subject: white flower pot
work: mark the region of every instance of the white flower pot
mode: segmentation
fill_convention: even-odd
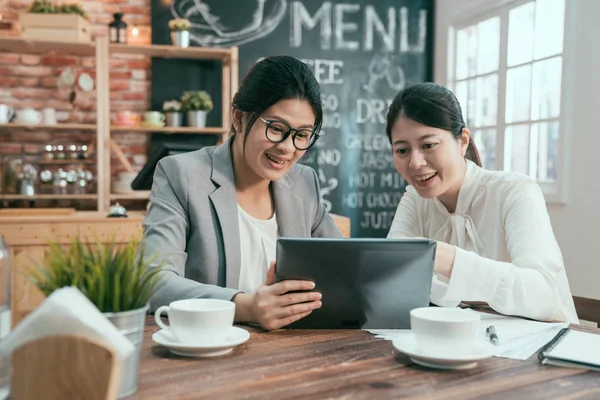
[[[187,112],[188,125],[191,127],[200,128],[205,128],[206,126],[206,117],[208,112],[207,111],[199,110],[192,110]]]
[[[179,127],[181,126],[181,122],[182,116],[180,112],[167,112],[165,113],[166,117],[166,126],[169,127]]]
[[[178,46],[183,48],[187,48],[189,46],[190,42],[190,35],[189,31],[171,31],[171,36],[173,45]]]

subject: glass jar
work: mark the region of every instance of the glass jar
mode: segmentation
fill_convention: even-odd
[[[127,29],[127,25],[122,19],[124,13],[113,13],[114,20],[109,23],[109,37],[111,43],[116,43],[127,44],[127,36],[128,34]]]

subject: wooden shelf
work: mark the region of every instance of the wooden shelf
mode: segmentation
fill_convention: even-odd
[[[61,165],[82,164],[86,164],[88,165],[97,163],[95,162],[97,161],[90,159],[86,159],[82,160],[78,159],[53,160],[45,160],[43,159],[39,161],[39,164],[46,165]]]
[[[76,55],[95,55],[96,47],[95,43],[72,43],[49,40],[34,40],[17,37],[4,37],[0,39],[0,51],[5,51],[17,53],[29,53],[38,54],[55,52],[66,53]]]
[[[31,201],[42,200],[57,200],[61,199],[68,200],[96,200],[98,196],[95,194],[82,194],[78,195],[74,194],[63,194],[65,195],[57,194],[41,194],[32,196],[20,195],[12,195],[0,194],[0,200],[27,200]]]
[[[135,126],[122,126],[115,125],[111,126],[111,131],[116,132],[134,131],[143,132],[163,133],[170,134],[168,133],[189,134],[222,134],[227,132],[230,130],[220,127],[195,128],[193,127],[157,127]]]
[[[64,123],[50,124],[52,125],[44,124],[29,124],[11,123],[6,124],[0,124],[0,130],[13,129],[40,130],[76,130],[91,131],[95,131],[97,128],[96,124],[86,124]]]
[[[135,200],[142,199],[140,200],[145,200],[149,199],[150,191],[133,191],[135,192],[127,193],[123,194],[111,193],[110,198],[112,200]]]
[[[115,44],[110,44],[110,54],[135,54],[163,58],[174,58],[193,59],[216,60],[226,61],[231,58],[231,49],[203,47],[192,46],[194,47],[183,48],[171,45],[137,45]]]

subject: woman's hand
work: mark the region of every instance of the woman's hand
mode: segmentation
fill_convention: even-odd
[[[314,310],[321,307],[321,294],[316,292],[306,292],[314,288],[314,283],[310,281],[287,280],[275,284],[275,261],[270,266],[265,284],[260,287],[256,293],[252,294],[241,293],[235,296],[233,300],[236,304],[236,320],[258,322],[265,330],[274,330],[290,324],[308,315]],[[297,294],[289,292],[303,291]]]
[[[444,243],[446,242],[437,241],[436,252],[434,266],[434,270],[435,272],[444,276],[449,279],[451,277],[455,256],[456,251],[455,246]]]

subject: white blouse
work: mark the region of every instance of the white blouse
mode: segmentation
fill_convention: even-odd
[[[455,307],[462,301],[484,301],[501,314],[521,316],[539,320],[579,323],[568,282],[560,249],[555,239],[543,195],[537,183],[526,175],[482,169],[468,160],[466,172],[460,189],[455,213],[451,214],[437,198],[427,199],[420,197],[412,186],[408,187],[397,209],[388,237],[422,237],[444,242],[456,246],[455,260],[450,280],[434,273],[431,292],[431,302],[441,306]]]
[[[238,204],[238,217],[240,232],[241,268],[238,289],[246,293],[255,293],[261,285],[265,283],[268,270],[270,263],[275,260],[276,254],[276,243],[278,235],[278,226],[275,213],[270,219],[266,220],[257,219],[248,214]]]

